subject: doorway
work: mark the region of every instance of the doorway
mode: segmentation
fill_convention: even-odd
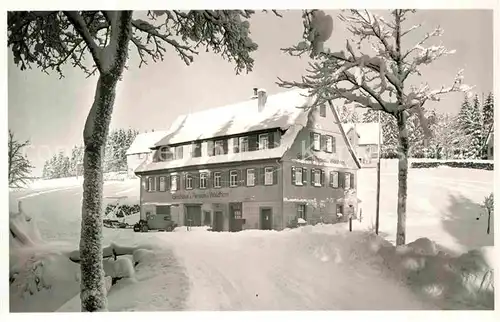
[[[230,227],[229,227],[231,232],[238,232],[242,230],[243,228],[244,220],[242,217],[242,203],[230,203],[229,206],[229,212],[230,222],[229,220]]]
[[[186,205],[185,221],[185,225],[188,226],[195,226],[197,227],[202,226],[201,213],[201,206],[199,205]]]
[[[224,223],[223,212],[221,211],[214,211],[213,230],[214,231],[220,232],[224,230]]]
[[[272,208],[261,208],[260,211],[260,221],[261,225],[260,225],[262,230],[272,230]]]

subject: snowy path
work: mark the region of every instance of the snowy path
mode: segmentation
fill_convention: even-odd
[[[378,270],[350,257],[352,254],[342,254],[343,247],[336,249],[333,245],[344,239],[333,235],[315,234],[309,236],[271,232],[266,234],[247,232],[237,234],[194,231],[169,234],[157,234],[169,247],[173,247],[176,255],[185,266],[190,280],[190,290],[187,306],[187,310],[342,310],[431,309],[435,308],[418,299],[409,289],[381,276]]]

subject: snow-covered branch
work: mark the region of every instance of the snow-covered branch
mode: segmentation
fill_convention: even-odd
[[[70,22],[83,39],[92,56],[97,69],[102,73],[102,66],[101,61],[102,57],[102,49],[98,47],[96,43],[92,37],[86,24],[82,16],[78,12],[74,11],[65,11],[64,13]]]

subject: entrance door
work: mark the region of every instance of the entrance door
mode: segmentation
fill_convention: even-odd
[[[230,231],[233,232],[237,232],[242,230],[243,225],[244,221],[242,217],[242,203],[232,203],[230,204],[229,205],[230,225]]]
[[[199,205],[188,205],[187,207],[186,205],[185,225],[188,226],[200,226],[202,225],[201,214],[201,206]]]
[[[216,211],[214,212],[214,216],[213,231],[219,232],[224,230],[224,222],[223,215],[222,211]]]
[[[260,213],[261,230],[272,230],[272,209],[270,208],[261,208]]]

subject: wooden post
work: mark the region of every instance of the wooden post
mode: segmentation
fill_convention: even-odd
[[[350,216],[349,219],[349,231],[352,232],[352,216]]]
[[[375,231],[376,235],[378,235],[379,231],[379,222],[380,202],[380,170],[381,172],[380,165],[380,158],[377,164],[377,179],[376,198],[376,212]]]

